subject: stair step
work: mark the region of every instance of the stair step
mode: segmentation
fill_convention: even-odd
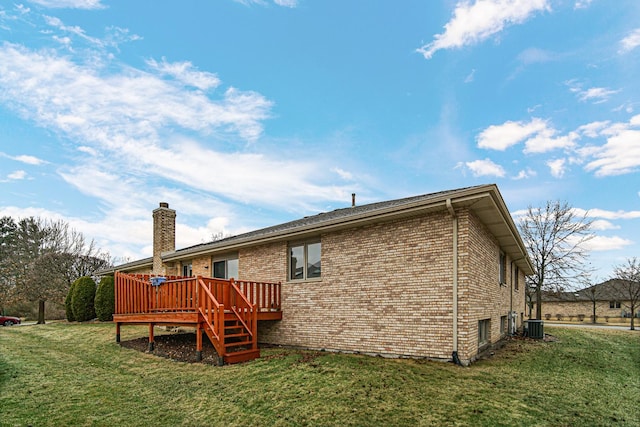
[[[258,349],[255,350],[252,349],[248,350],[244,350],[226,354],[224,357],[224,361],[229,364],[238,363],[253,360],[260,357],[260,350]]]
[[[237,333],[235,334],[225,334],[225,339],[229,338],[233,338],[248,337],[251,335],[247,333]]]
[[[241,341],[228,343],[224,343],[224,347],[227,348],[234,347],[251,345],[251,341],[245,340]]]

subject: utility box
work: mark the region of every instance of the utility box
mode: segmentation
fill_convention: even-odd
[[[543,324],[543,320],[531,319],[527,321],[527,326],[528,336],[535,339],[543,339],[544,337]]]

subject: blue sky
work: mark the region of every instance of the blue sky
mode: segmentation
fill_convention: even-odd
[[[235,234],[350,205],[353,192],[360,204],[479,184],[497,183],[515,219],[528,205],[541,206],[548,200],[564,200],[594,220],[596,236],[589,244],[596,279],[608,279],[613,267],[640,253],[640,4],[635,0],[530,0],[424,1],[242,0],[190,1],[33,0],[0,3],[0,215],[31,216],[65,220],[115,257],[133,259],[151,255],[151,211],[163,200],[177,211],[177,247],[210,241],[213,234]]]

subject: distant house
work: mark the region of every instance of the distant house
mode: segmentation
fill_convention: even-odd
[[[231,278],[281,283],[281,316],[276,320],[258,320],[257,339],[262,343],[397,357],[412,357],[471,362],[482,351],[522,326],[525,307],[525,276],[533,273],[532,265],[514,222],[496,185],[483,185],[358,206],[352,206],[204,244],[175,250],[175,212],[164,202],[154,212],[154,256],[116,267],[112,272]]]
[[[612,279],[580,290],[569,292],[543,292],[542,297],[542,308],[543,318],[549,320],[564,320],[591,321],[595,303],[596,319],[615,318],[625,318],[630,316],[630,301],[622,290],[621,281],[616,279]]]

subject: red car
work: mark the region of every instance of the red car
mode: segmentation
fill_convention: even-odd
[[[9,316],[0,316],[0,324],[4,326],[11,326],[15,324],[20,324],[21,322],[20,318]]]

